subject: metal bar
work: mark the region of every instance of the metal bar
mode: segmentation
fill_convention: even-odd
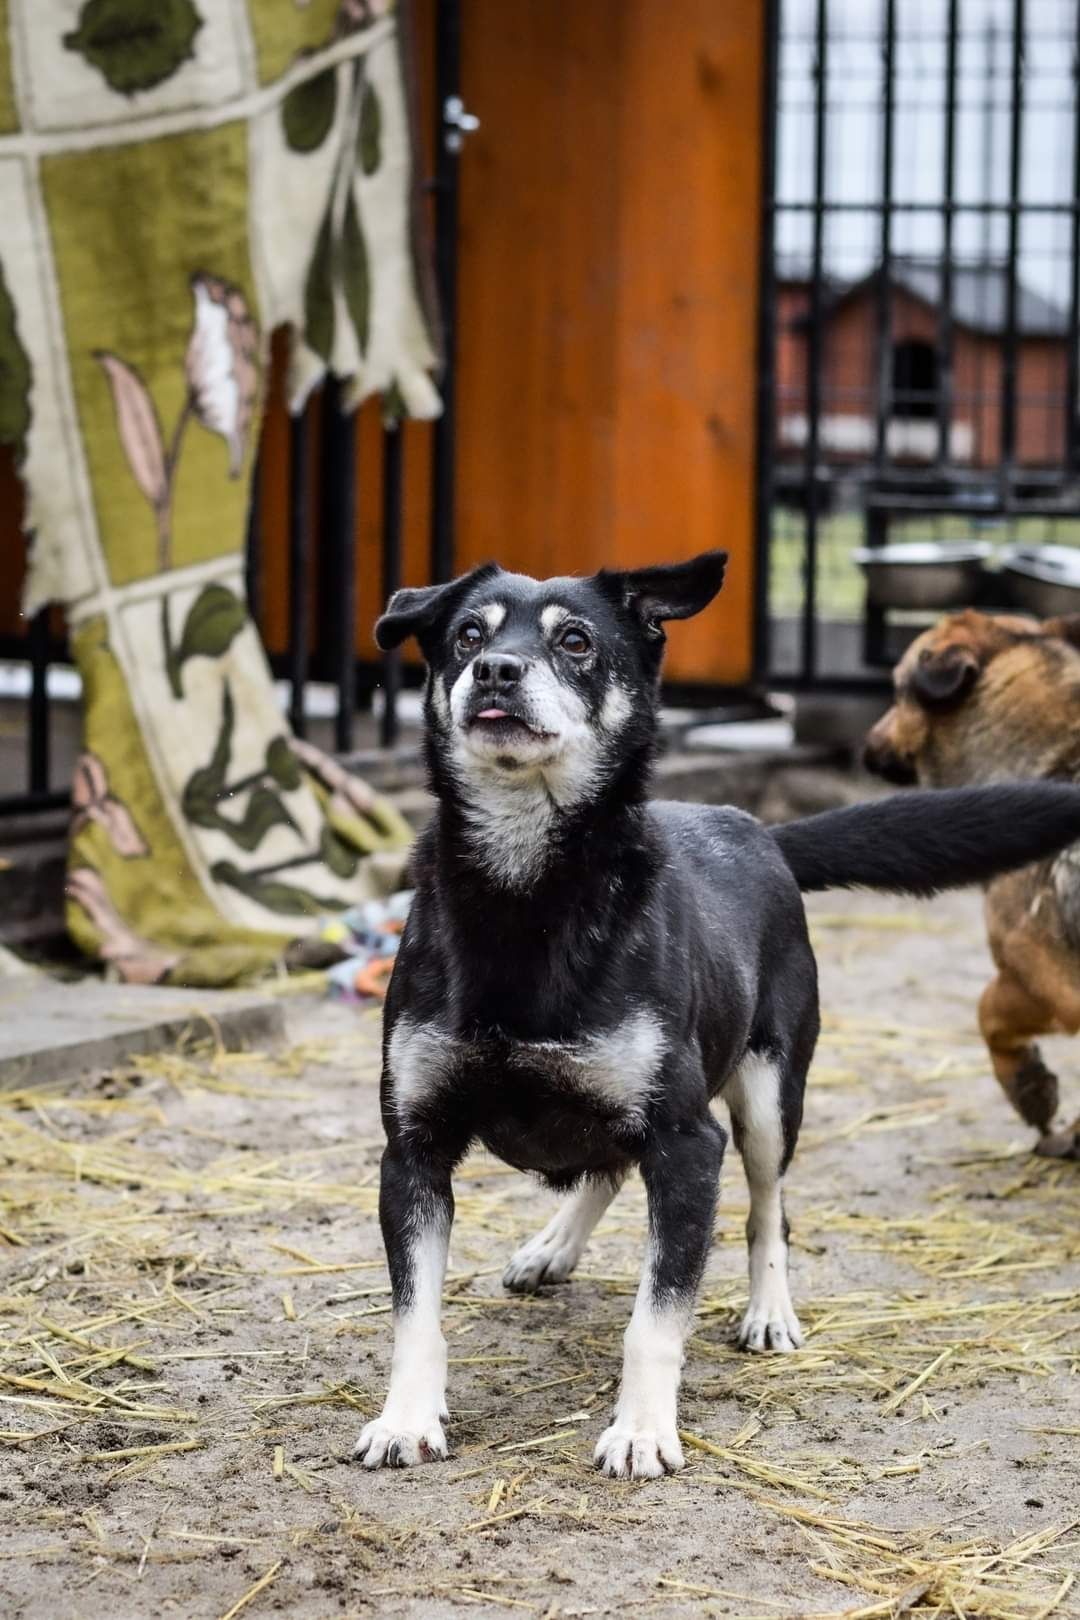
[[[837,675],[817,674],[810,680],[801,675],[777,673],[771,680],[772,689],[778,693],[812,692],[816,694],[859,695],[883,695],[893,690],[891,678],[885,673],[877,676],[871,674]]]
[[[870,667],[881,665],[888,630],[886,609],[871,601],[867,595],[864,614],[862,647],[863,663]],[[886,543],[888,534],[889,508],[881,503],[875,502],[867,506],[864,522],[866,545],[870,547],[881,547]]]
[[[980,247],[977,261],[985,268],[979,279],[976,307],[980,324],[985,330],[990,292],[989,276],[992,260],[993,226],[996,217],[992,205],[994,182],[995,89],[998,52],[998,31],[992,14],[986,23],[983,39],[982,83],[983,93],[980,110],[980,188],[985,207],[981,216]],[[976,459],[981,460],[987,452],[990,439],[987,422],[992,390],[986,385],[991,345],[981,344],[977,352],[973,417],[975,428]],[[1000,388],[1000,379],[995,376],[993,391],[996,396]]]
[[[953,201],[950,211],[956,215],[969,214],[978,216],[1009,215],[1012,211],[1033,215],[1052,215],[1072,216],[1074,206],[1070,203],[1029,201],[1025,199],[1013,205],[1007,201],[995,202]],[[945,204],[915,201],[893,200],[890,206],[893,215],[904,213],[922,213],[936,216],[942,214]],[[875,211],[873,206],[863,202],[848,202],[838,199],[828,203],[829,214],[864,214]],[[815,203],[806,201],[775,201],[774,206],[776,213],[809,214],[814,213]]]
[[[430,573],[433,583],[448,580],[454,572],[454,544],[458,192],[458,152],[448,139],[445,112],[448,100],[460,95],[461,21],[459,0],[437,0],[436,20],[435,213],[435,270],[443,332],[443,367],[440,383],[443,411],[433,430]]]
[[[903,477],[905,487],[927,488],[941,497],[940,510],[951,510],[970,498],[999,501],[1000,485],[991,469],[968,469],[957,466],[950,467],[944,485],[940,470],[930,462],[923,467],[905,466]],[[836,484],[864,483],[880,489],[880,483],[873,477],[873,468],[864,462],[856,465],[845,464],[819,470],[819,483],[824,487]],[[1024,469],[1023,488],[1028,489],[1036,486],[1064,496],[1071,487],[1060,468],[1046,469],[1033,466]],[[778,470],[776,476],[777,486],[796,492],[802,488],[805,474],[792,468],[789,464]],[[1013,497],[1018,509],[1023,503],[1023,495]]]
[[[288,659],[290,694],[288,717],[293,731],[300,737],[306,736],[305,690],[308,677],[310,600],[309,579],[311,482],[310,472],[311,406],[290,421],[290,465],[288,543],[289,614]]]
[[[324,471],[326,499],[323,528],[326,540],[323,607],[332,630],[332,663],[337,702],[334,730],[334,746],[340,754],[351,750],[356,697],[355,627],[356,623],[356,572],[357,452],[355,415],[342,411],[342,386],[332,377],[325,384],[323,418]]]
[[[402,519],[403,497],[404,425],[399,423],[384,429],[383,452],[383,500],[382,533],[383,589],[387,600],[402,584]],[[383,654],[383,705],[380,723],[380,741],[382,746],[389,748],[397,742],[398,730],[397,702],[401,684],[400,650],[394,649]]]
[[[1076,36],[1074,41],[1072,67],[1074,106],[1073,133],[1073,154],[1070,231],[1070,283],[1068,340],[1066,346],[1067,363],[1065,417],[1065,466],[1069,473],[1077,466],[1078,432],[1077,413],[1080,406],[1080,390],[1078,386],[1078,364],[1080,360],[1080,238],[1080,2],[1076,14]]]
[[[937,392],[938,460],[943,470],[950,460],[952,415],[954,406],[953,371],[953,254],[956,157],[957,68],[959,20],[958,11],[959,0],[949,0],[946,64],[943,196],[943,240],[941,294],[938,316]]]
[[[31,685],[28,709],[28,782],[31,795],[40,795],[49,793],[50,769],[50,746],[49,703],[47,685],[49,662],[49,610],[43,607],[30,622],[27,640],[30,667]]]
[[[761,213],[758,274],[757,393],[755,523],[754,616],[752,668],[756,677],[770,668],[771,649],[770,599],[771,543],[776,445],[776,284],[775,237],[776,134],[778,111],[778,54],[780,0],[764,0],[764,16],[761,152]]]
[[[70,808],[71,800],[70,791],[30,793],[0,797],[0,819],[23,816],[36,813]]]
[[[1014,0],[1011,60],[1011,88],[1009,170],[1009,202],[1005,324],[1002,367],[1001,456],[1001,478],[1005,490],[1011,485],[1017,446],[1017,377],[1018,335],[1017,330],[1019,226],[1020,222],[1021,149],[1023,122],[1023,60],[1025,7],[1024,0]]]
[[[29,629],[21,634],[11,633],[0,633],[0,658],[20,662],[26,661],[28,656],[28,643]],[[61,665],[71,668],[73,661],[66,639],[49,636],[47,643],[47,661],[50,667],[54,665]]]
[[[262,547],[261,445],[251,469],[251,491],[249,504],[245,551],[245,585],[248,609],[251,618],[258,624],[260,619],[261,607],[260,575]]]
[[[817,668],[817,551],[819,508],[818,462],[821,393],[823,258],[825,212],[826,150],[826,94],[828,29],[827,0],[817,0],[815,56],[813,70],[815,84],[814,155],[814,200],[810,321],[807,348],[807,439],[804,472],[805,525],[804,590],[801,634],[801,673],[805,680],[812,680]]]
[[[884,0],[882,63],[883,76],[882,95],[883,112],[880,229],[876,316],[877,397],[876,404],[875,463],[880,473],[887,459],[888,429],[893,400],[891,325],[892,223],[892,197],[894,173],[896,1]]]
[[[995,478],[993,485],[986,483],[987,473],[978,479],[950,478],[947,488],[943,491],[938,473],[918,475],[905,468],[903,492],[882,493],[879,486],[872,491],[872,503],[897,510],[915,509],[927,514],[962,513],[977,516],[1008,511],[1033,515],[1075,515],[1075,492],[1070,484],[1063,482],[1060,472],[1044,473],[1036,468],[1025,469],[1023,485],[1025,493],[1022,497],[1010,490],[1003,500],[1000,482]]]

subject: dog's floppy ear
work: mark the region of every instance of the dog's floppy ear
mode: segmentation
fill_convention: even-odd
[[[910,684],[912,693],[925,708],[941,710],[959,704],[973,688],[981,671],[981,663],[975,652],[968,646],[953,645],[944,647],[940,652],[924,650],[912,673]]]
[[[448,616],[471,589],[497,571],[497,564],[487,563],[448,583],[424,587],[400,589],[393,594],[384,613],[377,621],[374,632],[376,642],[380,649],[387,651],[398,647],[408,638],[415,635],[421,642]]]
[[[630,606],[644,625],[657,631],[664,620],[688,618],[702,611],[721,590],[728,557],[726,552],[715,549],[684,562],[620,572],[605,571],[599,576],[608,589],[617,589],[624,603]]]

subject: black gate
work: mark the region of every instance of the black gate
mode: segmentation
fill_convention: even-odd
[[[927,617],[869,602],[853,549],[915,540],[1029,544],[1080,543],[1080,476],[1077,419],[1080,210],[1079,0],[768,0],[759,497],[762,668],[770,679],[791,688],[879,686],[900,646]],[[992,607],[1010,601],[1007,576],[979,565],[968,592]]]

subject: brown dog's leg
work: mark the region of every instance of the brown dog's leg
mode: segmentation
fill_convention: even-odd
[[[1080,978],[1076,950],[1065,939],[1055,897],[1040,869],[1028,868],[998,879],[988,890],[986,908],[990,946],[999,975],[985,990],[980,1006],[980,1027],[988,1046],[998,1080],[1020,1116],[1041,1133],[1036,1151],[1046,1156],[1080,1158],[1080,1120],[1064,1130],[1052,1130],[1058,1099],[1057,1079],[1044,1063],[1033,1040],[1044,1033],[1080,1033]]]
[[[1054,1015],[1045,1004],[1037,1000],[1014,978],[1003,971],[987,987],[980,1000],[979,1013],[980,1028],[989,1049],[996,1077],[1016,1111],[1026,1122],[1045,1135],[1058,1109],[1058,1080],[1046,1066],[1032,1037],[1049,1032],[1055,1025]]]
[[[1071,1124],[1056,1131],[1046,1133],[1037,1142],[1035,1150],[1037,1154],[1048,1157],[1075,1160],[1080,1160],[1080,1115]]]

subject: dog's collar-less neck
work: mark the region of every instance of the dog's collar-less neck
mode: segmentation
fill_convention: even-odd
[[[579,881],[591,850],[601,846],[609,853],[626,844],[638,844],[646,790],[630,791],[626,782],[609,781],[597,798],[561,804],[552,786],[539,775],[521,783],[488,783],[479,791],[474,784],[443,783],[438,814],[439,868],[444,873],[467,873],[484,890],[524,898],[544,887],[562,888],[572,877]]]
[[[525,1041],[566,1040],[595,1024],[614,956],[626,948],[642,907],[647,906],[663,862],[646,805],[609,806],[603,815],[561,815],[546,831],[543,858],[508,873],[505,852],[498,866],[486,856],[481,840],[488,829],[469,822],[460,802],[443,800],[432,824],[424,864],[431,893],[431,914],[453,964],[436,994],[439,1024],[461,1035],[485,1031]]]
[[[640,824],[641,802],[612,804],[606,794],[604,800],[561,806],[547,783],[539,779],[527,784],[509,786],[473,797],[463,794],[442,808],[443,844],[452,846],[456,863],[468,865],[475,875],[497,889],[527,894],[542,884],[558,884],[564,868],[579,869],[588,847],[600,840],[615,848],[628,834],[635,837]]]
[[[520,783],[491,782],[474,792],[468,786],[460,790],[455,806],[462,831],[461,854],[500,887],[525,891],[537,882],[554,859],[560,839],[560,822],[564,814],[542,776],[538,775]]]
[[[641,814],[649,793],[655,737],[640,738],[630,754],[619,761],[612,772],[588,785],[560,781],[558,773],[530,773],[517,780],[500,776],[496,771],[466,780],[436,744],[436,731],[429,721],[426,743],[429,784],[439,803],[437,827],[440,871],[467,874],[485,891],[526,897],[541,886],[559,886],[573,872],[579,870],[587,849],[603,846],[609,853],[625,843],[636,844],[640,836]]]

